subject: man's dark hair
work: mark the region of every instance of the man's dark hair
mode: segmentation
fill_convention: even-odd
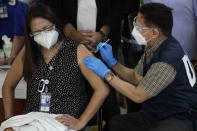
[[[156,27],[160,28],[161,32],[166,36],[168,36],[172,33],[171,32],[173,26],[173,22],[172,9],[163,4],[157,3],[149,3],[144,5],[139,9],[139,13],[141,13],[145,20],[145,24],[146,24],[151,27],[152,27],[152,25],[156,26]]]

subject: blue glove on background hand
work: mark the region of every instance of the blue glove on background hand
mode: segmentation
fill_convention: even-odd
[[[97,46],[97,50],[100,49],[100,53],[103,60],[107,63],[109,67],[113,67],[117,62],[118,61],[114,58],[111,45],[107,44],[103,45],[103,44],[101,41]]]
[[[88,68],[92,70],[98,75],[102,78],[104,78],[104,77],[107,72],[111,72],[111,70],[107,68],[107,67],[101,60],[94,57],[86,57],[83,61],[83,62],[86,66]]]

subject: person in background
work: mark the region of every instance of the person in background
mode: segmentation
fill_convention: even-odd
[[[14,28],[15,22],[14,24],[15,12],[17,12],[21,10],[17,10],[22,6],[24,5],[16,0],[0,0],[0,13],[1,11],[0,16],[0,39],[1,43],[0,44],[0,48],[4,47],[3,46],[3,41],[1,41],[3,35],[7,35],[9,38],[13,39],[14,35]]]
[[[25,114],[31,112],[46,112],[56,114],[62,114],[62,116],[56,118],[56,120],[69,127],[69,129],[80,130],[84,127],[101,106],[109,92],[108,86],[92,71],[85,67],[82,61],[86,56],[93,56],[84,45],[78,45],[72,40],[63,34],[62,27],[58,22],[55,16],[48,6],[41,4],[35,4],[30,7],[27,14],[25,24],[25,45],[17,56],[8,73],[4,82],[2,91],[5,115],[5,120],[13,116],[14,104],[14,88],[23,76],[27,83],[27,103],[23,113]],[[91,98],[88,102],[84,78],[88,80],[94,90]],[[45,108],[43,101],[48,98],[50,99],[50,104]]]
[[[52,0],[45,0],[45,4],[49,5],[54,11],[61,20],[64,26],[64,33],[72,39],[80,43],[80,42],[84,44],[90,49],[94,49],[97,45],[99,42],[108,40],[106,38],[110,35],[111,39],[110,41],[112,45],[114,48],[114,55],[117,56],[119,44],[120,44],[120,4],[120,0],[113,1],[111,0],[62,0],[58,0],[55,2]]]
[[[8,8],[8,12],[10,10],[9,21],[1,24],[3,30],[5,28],[7,29],[5,30],[10,29],[13,31],[13,35],[12,37],[13,39],[11,52],[10,57],[5,59],[4,61],[0,61],[0,65],[3,65],[12,64],[12,63],[17,55],[24,45],[25,38],[24,37],[24,27],[25,17],[28,9],[28,5],[29,5],[34,2],[44,3],[43,2],[45,1],[41,0],[22,0],[12,0],[16,2],[15,5],[16,6],[14,10]],[[6,0],[1,0],[4,1],[8,1]],[[6,24],[8,25],[5,25]]]
[[[113,57],[112,48],[109,44],[101,45],[104,43],[100,43],[97,47],[100,51],[102,58],[106,63],[110,67],[119,75],[115,76],[109,68],[99,59],[92,57],[85,58],[84,61],[87,67],[95,72],[102,78],[106,80],[111,86],[124,95],[135,102],[142,103],[142,110],[138,112],[117,116],[111,119],[109,126],[109,131],[176,131],[192,131],[197,129],[197,92],[196,75],[193,69],[193,67],[187,55],[186,55],[178,41],[170,34],[173,26],[173,22],[172,9],[160,3],[149,3],[140,7],[137,17],[133,20],[133,29],[132,34],[138,44],[146,46],[145,51],[138,64],[135,69],[131,69],[124,66],[117,62],[117,60]]]

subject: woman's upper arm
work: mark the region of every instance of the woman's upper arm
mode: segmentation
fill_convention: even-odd
[[[9,87],[15,87],[18,83],[22,77],[23,75],[23,67],[24,61],[25,47],[23,47],[17,56],[12,65],[8,73],[4,82],[4,86]]]
[[[87,57],[94,57],[92,53],[89,51],[88,50],[84,45],[80,44],[77,49],[78,64],[80,68],[82,73],[84,76],[88,81],[94,90],[103,88],[107,88],[107,84],[103,81],[103,79],[99,77],[96,73],[91,70],[87,68],[83,62],[84,58]]]

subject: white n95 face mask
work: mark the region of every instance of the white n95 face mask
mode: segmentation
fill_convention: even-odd
[[[136,41],[138,45],[147,45],[147,42],[143,35],[137,30],[135,26],[134,27],[132,31],[132,34]]]
[[[51,30],[53,31],[43,31],[39,34],[35,36],[34,37],[34,41],[38,43],[40,45],[48,49],[50,49],[55,43],[56,45],[56,43],[58,39],[59,33],[55,30]]]

